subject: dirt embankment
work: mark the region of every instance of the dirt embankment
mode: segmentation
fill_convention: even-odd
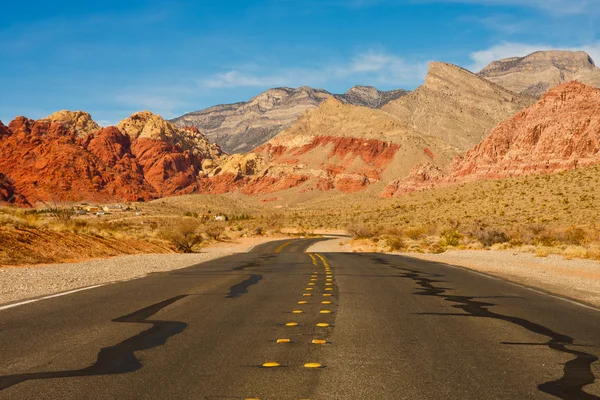
[[[12,265],[69,262],[79,261],[94,258],[105,258],[120,255],[150,253],[173,253],[172,248],[165,242],[130,238],[106,237],[90,234],[83,234],[67,231],[63,232],[31,228],[25,228],[15,229],[11,227],[0,227],[0,265]]]

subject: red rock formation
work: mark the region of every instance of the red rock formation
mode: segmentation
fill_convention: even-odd
[[[10,187],[2,181],[0,198],[6,199],[16,191],[30,204],[48,201],[73,201],[88,200],[101,202],[147,200],[163,196],[190,193],[198,190],[203,160],[210,160],[220,155],[220,149],[208,143],[202,134],[195,129],[182,130],[149,113],[140,113],[124,130],[113,127],[94,130],[83,136],[81,129],[77,130],[75,124],[67,120],[58,122],[48,119],[33,121],[21,116],[10,122],[8,129],[0,123],[0,171],[8,178],[5,182],[12,182]],[[139,134],[134,135],[139,127]]]
[[[4,175],[0,173],[0,204],[13,204],[23,206],[28,206],[30,205],[24,197],[17,193],[14,187],[12,182]]]
[[[2,138],[0,142],[0,171],[10,177],[17,191],[32,204],[42,201],[67,201],[87,200],[108,201],[116,199],[133,200],[150,197],[143,182],[143,177],[123,169],[116,168],[116,164],[107,163],[86,149],[85,142],[78,138],[74,131],[66,128],[63,124],[41,120],[35,121],[19,117],[9,124],[11,134]]]
[[[381,180],[381,174],[392,161],[400,146],[396,144],[374,139],[366,139],[353,137],[313,136],[296,145],[292,139],[289,146],[268,143],[256,149],[257,154],[263,154],[265,158],[271,161],[271,166],[276,166],[279,172],[275,174],[268,173],[251,179],[241,192],[254,195],[286,189],[312,181],[312,185],[302,190],[338,190],[344,192],[354,192],[364,190],[371,184]]]
[[[527,109],[495,128],[488,138],[469,151],[453,172],[453,178],[468,177],[474,179],[496,178],[536,173],[545,173],[566,170],[581,166],[596,164],[600,161],[600,90],[577,82],[572,82],[553,88],[535,105]]]
[[[484,179],[500,178],[539,173],[551,173],[600,163],[600,90],[577,82],[571,82],[556,87],[550,91],[537,103],[497,126],[486,139],[467,152],[463,158],[458,158],[443,171],[421,166],[413,170],[408,178],[391,183],[381,195],[388,196],[397,195],[411,191]]]
[[[426,163],[424,164],[419,164],[412,168],[409,174],[406,178],[389,183],[380,195],[382,197],[391,197],[406,193],[434,188],[435,186],[439,184],[444,175],[442,170],[438,167],[430,163]]]
[[[6,126],[0,120],[0,139],[5,136],[7,136],[11,133],[10,132]]]

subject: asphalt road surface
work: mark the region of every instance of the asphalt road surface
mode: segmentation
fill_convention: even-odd
[[[48,299],[0,311],[0,399],[395,399],[600,399],[600,311],[455,267],[398,256],[374,254],[304,252],[316,239],[276,241],[256,247],[252,251],[182,269]]]

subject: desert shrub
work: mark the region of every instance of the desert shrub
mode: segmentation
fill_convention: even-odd
[[[202,237],[199,232],[200,225],[197,221],[190,219],[185,219],[176,223],[172,229],[167,230],[162,233],[162,237],[172,243],[175,247],[177,251],[184,253],[192,253],[195,246],[196,246],[202,242]]]
[[[510,241],[509,236],[505,232],[498,229],[490,228],[486,228],[481,230],[480,230],[473,233],[473,236],[482,243],[485,247],[489,247],[495,244],[500,243],[505,243]]]
[[[188,211],[183,214],[184,216],[198,218],[199,216],[197,212],[194,212]]]
[[[553,235],[548,233],[546,233],[535,237],[533,241],[535,245],[540,246],[548,247],[555,246],[559,241],[556,236]]]
[[[422,227],[412,227],[405,229],[404,234],[409,238],[413,240],[418,240],[424,238],[426,234],[427,230],[426,228],[421,226]]]
[[[270,214],[263,215],[262,218],[262,223],[267,229],[272,230],[280,230],[283,225],[285,218],[286,217],[282,214],[276,213],[268,213]]]
[[[566,248],[563,252],[563,254],[564,258],[570,260],[574,258],[586,258],[588,253],[587,249],[586,248],[581,246],[571,245]]]
[[[586,254],[586,258],[596,260],[600,260],[600,246],[598,245],[591,245],[587,250]]]
[[[428,249],[429,252],[435,254],[440,254],[445,252],[447,250],[439,243],[433,243],[435,244],[431,244]]]
[[[440,236],[442,239],[442,243],[440,243],[444,246],[451,246],[455,247],[459,245],[463,235],[459,233],[456,229],[446,229],[441,232]]]
[[[52,218],[60,223],[67,225],[71,223],[75,219],[76,215],[74,208],[68,208],[52,207],[48,209],[48,213]]]
[[[204,233],[208,236],[209,239],[217,241],[221,238],[224,229],[224,225],[214,222],[206,225],[204,229]]]
[[[389,236],[403,236],[404,232],[403,232],[402,228],[401,228],[397,226],[385,226],[387,227],[380,228],[380,232],[384,235]]]
[[[579,246],[583,244],[587,241],[587,234],[585,230],[581,228],[577,227],[571,227],[565,231],[563,235],[562,241],[567,244],[572,245]]]
[[[261,226],[259,226],[254,229],[254,234],[257,235],[263,235],[264,233],[264,228]]]
[[[364,224],[350,224],[346,229],[351,236],[356,239],[367,239],[375,237],[376,233]]]
[[[386,239],[386,243],[390,251],[398,251],[403,250],[406,246],[404,239],[400,236],[391,236],[387,238]]]

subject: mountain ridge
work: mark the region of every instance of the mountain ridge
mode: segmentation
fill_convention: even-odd
[[[539,98],[551,88],[564,83],[575,80],[596,87],[600,87],[600,70],[587,52],[580,51],[550,50],[548,51],[538,51],[523,57],[513,57],[494,61],[481,70],[478,75],[507,89],[518,93],[530,95]]]
[[[328,98],[334,97],[346,103],[376,108],[407,93],[402,89],[387,91],[381,91],[371,86],[357,86],[349,89],[346,93],[336,95],[322,89],[316,89],[306,86],[302,86],[298,88],[280,87],[269,89],[253,97],[247,101],[213,106],[206,109],[188,113],[171,120],[177,127],[194,126],[204,132],[209,139],[218,144],[228,153],[243,153],[251,150],[261,145],[282,131],[290,127],[305,111],[316,108]]]

